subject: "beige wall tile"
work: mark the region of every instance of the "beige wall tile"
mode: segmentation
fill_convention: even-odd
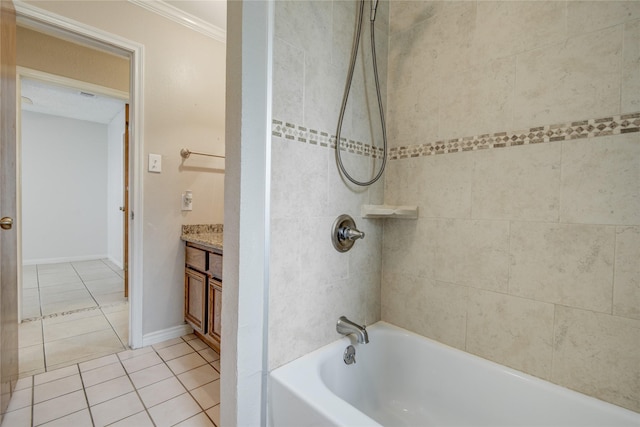
[[[417,170],[426,159],[424,158],[408,158],[406,159],[395,160],[387,162],[383,178],[385,187],[384,192],[384,202],[389,205],[417,205],[422,208],[418,200],[417,189],[418,186],[416,182]]]
[[[566,1],[482,1],[477,3],[477,20],[475,52],[477,61],[482,62],[523,52],[561,41],[566,38]]]
[[[387,116],[389,121],[388,134],[390,147],[395,147],[419,144],[434,140],[438,137],[438,95],[439,89],[437,85],[427,83],[419,86],[407,86],[398,88],[393,91],[393,96],[389,96],[389,108]]]
[[[273,97],[273,117],[279,120],[292,123],[301,124],[303,117],[304,77],[304,61],[305,55],[303,50],[277,37],[274,38],[273,93],[278,95]]]
[[[514,127],[518,129],[539,125],[560,123],[588,118],[602,117],[620,112],[620,96],[622,41],[622,27],[614,27],[571,38],[565,42],[519,54],[517,60],[514,112]]]
[[[427,337],[457,348],[464,349],[465,345],[467,314],[467,287],[436,281],[431,279],[414,277],[402,274],[392,274],[385,277],[382,289],[382,316],[384,320]]]
[[[635,20],[624,25],[623,69],[622,70],[622,98],[621,113],[632,113],[640,111],[640,20]],[[640,9],[640,2],[633,2],[639,6],[635,6]]]
[[[554,360],[551,380],[559,384],[638,412],[640,408],[640,346],[640,321],[560,306],[556,306],[556,313],[554,345]]]
[[[420,218],[416,220],[390,220],[385,222],[383,242],[383,271],[387,274],[398,274],[402,273],[418,277],[434,278],[436,265],[437,235],[437,222]]]
[[[487,291],[469,288],[466,350],[485,358],[545,379],[549,378],[551,373],[554,306],[550,304]]]
[[[407,0],[409,1],[400,0],[390,1],[390,31],[392,34],[407,30],[418,23],[423,21],[433,16],[439,12],[442,6],[439,2],[421,1]]]
[[[461,72],[456,68],[445,70],[441,76],[439,102],[439,138],[444,139],[476,135],[485,133],[501,131],[512,127],[516,70],[515,56],[499,59]]]
[[[560,169],[561,145],[556,143],[534,145],[486,150],[475,154],[475,166],[473,176],[472,218],[529,220],[536,221],[558,221],[560,198]]]
[[[633,0],[629,1],[567,1],[567,22],[569,35],[575,35],[609,27],[627,22],[627,21],[640,18],[640,2]]]
[[[506,292],[508,279],[509,222],[503,221],[465,220],[438,220],[436,233],[435,278],[440,281],[496,291]]]
[[[275,36],[280,38],[302,49],[308,54],[316,57],[316,61],[331,61],[332,35],[332,2],[317,0],[305,1],[288,0],[279,1],[275,10]]]
[[[560,222],[568,222],[629,225],[640,224],[640,161],[640,133],[629,134],[563,142],[562,167],[562,186],[560,216]]]
[[[613,303],[613,314],[615,315],[637,319],[640,319],[640,227],[636,226],[634,227],[616,227],[616,238],[615,261],[614,280]]]
[[[523,297],[610,313],[613,288],[614,227],[594,225],[513,222],[511,226],[511,240],[510,244],[511,258],[509,293]]]
[[[471,218],[471,197],[472,187],[477,184],[473,182],[474,160],[474,153],[463,152],[452,155],[440,156],[432,156],[416,159],[413,180],[410,185],[416,189],[416,198],[406,204],[419,205],[419,216],[424,217],[451,218]]]

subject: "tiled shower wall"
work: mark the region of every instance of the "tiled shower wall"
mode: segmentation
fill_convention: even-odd
[[[336,168],[331,135],[335,135],[351,47],[356,7],[356,2],[330,1],[275,1],[275,32],[274,49],[271,199],[271,229],[269,305],[269,368],[273,369],[339,338],[335,326],[338,316],[345,315],[357,322],[370,324],[380,319],[380,297],[382,222],[359,219],[361,204],[382,203],[383,182],[364,189],[345,184]],[[354,153],[345,152],[347,167],[361,178],[368,177],[381,160],[374,161],[369,146],[373,137],[378,138],[377,130],[369,125],[368,111],[374,112],[373,77],[369,71],[364,74],[361,60],[356,68],[352,93],[345,117],[343,136]],[[330,229],[337,216],[344,213],[350,214],[367,237],[347,253],[338,253],[331,245]],[[383,58],[387,55],[388,29],[388,7],[384,4],[378,12],[377,44]],[[363,38],[363,50],[369,49],[367,26]],[[386,62],[380,63],[381,79],[386,80]],[[368,156],[356,155],[366,151]]]
[[[640,131],[640,2],[507,2],[409,2],[391,1],[388,82],[389,132],[392,154],[386,176],[385,203],[419,205],[418,221],[387,220],[384,227],[383,248],[382,319],[469,352],[630,409],[640,412]]]

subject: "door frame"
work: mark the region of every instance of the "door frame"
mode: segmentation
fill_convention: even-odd
[[[15,6],[17,18],[24,17],[42,23],[46,26],[62,30],[69,34],[77,36],[79,40],[92,40],[101,45],[112,46],[127,53],[130,57],[130,141],[129,156],[130,160],[129,205],[130,209],[129,224],[129,260],[124,260],[129,265],[129,347],[137,348],[143,345],[143,230],[144,221],[143,204],[144,136],[143,80],[144,66],[144,46],[138,43],[54,13],[36,7],[27,3],[16,1]]]

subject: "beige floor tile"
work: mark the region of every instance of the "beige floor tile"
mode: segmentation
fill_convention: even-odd
[[[199,351],[199,354],[209,362],[212,362],[220,359],[220,357],[219,353],[214,350],[210,348],[206,348],[206,349]]]
[[[143,411],[110,425],[110,427],[154,427],[153,423],[150,418],[146,411]]]
[[[199,355],[200,354],[194,352],[171,360],[166,362],[169,367],[175,375],[177,375],[190,370],[206,364],[206,360]]]
[[[169,368],[163,363],[136,372],[129,375],[134,385],[137,389],[141,388],[173,376],[173,375]]]
[[[47,343],[54,341],[90,333],[102,330],[111,329],[111,326],[100,310],[91,311],[95,316],[51,324],[45,320],[43,328],[44,330],[44,337]]]
[[[157,343],[152,346],[156,351],[160,349],[178,344],[185,342],[180,338],[176,338],[168,340],[158,343]]]
[[[33,406],[33,421],[34,427],[45,423],[76,412],[87,407],[84,391],[80,390],[40,403]]]
[[[124,303],[122,304],[116,304],[108,306],[102,307],[101,308],[101,309],[105,315],[109,313],[113,313],[122,311],[126,311],[128,313],[129,309],[129,305],[128,303]]]
[[[95,369],[88,371],[82,373],[82,379],[85,387],[88,387],[126,375],[126,373],[121,364],[118,362]]]
[[[121,362],[129,374],[136,372],[149,367],[163,363],[161,358],[154,352],[149,352],[139,356],[124,360]]]
[[[133,385],[127,376],[121,376],[121,377],[100,383],[94,386],[86,388],[86,394],[90,406],[93,406],[120,396],[134,391]]]
[[[118,397],[91,407],[91,411],[93,418],[96,427],[101,427],[119,421],[144,410],[144,407],[142,403],[135,392],[133,392]]]
[[[82,382],[79,374],[70,376],[66,377],[35,386],[33,392],[34,405],[78,390],[83,388]]]
[[[33,390],[30,388],[26,388],[21,390],[17,390],[12,394],[10,402],[6,412],[10,412],[27,407],[31,408]]]
[[[19,348],[26,347],[41,344],[43,343],[42,328],[42,321],[40,320],[35,321],[23,322],[19,324]]]
[[[186,393],[149,409],[149,412],[153,420],[157,427],[172,426],[193,416],[202,411],[193,398],[187,393]]]
[[[120,341],[115,333],[112,329],[108,329],[87,334],[58,340],[51,342],[45,344],[45,351],[47,359],[47,364],[56,365],[72,360],[86,359],[86,357],[93,356],[102,356],[110,352],[115,353],[124,349]]]
[[[218,379],[220,376],[218,372],[209,365],[205,365],[200,367],[186,372],[177,376],[182,383],[188,390],[192,390],[206,384]]]
[[[39,368],[27,371],[20,371],[19,374],[19,378],[23,378],[28,377],[46,372],[44,367],[41,368]]]
[[[206,410],[220,403],[220,380],[216,380],[212,382],[201,387],[195,389],[191,391],[192,395],[204,410]]]
[[[88,409],[84,409],[74,413],[57,419],[42,425],[44,427],[93,427],[93,423]]]
[[[17,391],[33,387],[33,377],[29,377],[25,378],[22,378],[17,381],[14,387],[14,391]]]
[[[41,316],[41,311],[40,306],[39,297],[34,298],[23,299],[22,304],[22,312],[21,314],[23,319],[38,318]]]
[[[187,392],[186,390],[182,385],[174,376],[166,379],[143,388],[138,389],[138,392],[143,402],[147,408],[150,408]]]
[[[119,360],[116,354],[112,354],[107,356],[106,356],[95,359],[85,362],[79,364],[80,372],[84,372],[99,368],[108,365],[115,363],[119,363]]]
[[[197,338],[186,342],[195,350],[198,351],[203,350],[207,348],[209,348],[208,345],[201,341],[201,340]]]
[[[68,274],[57,274],[43,275],[39,275],[39,288],[42,289],[51,286],[55,286],[68,284],[75,283],[82,283],[80,278],[76,273],[71,274],[71,273]]]
[[[107,305],[121,302],[123,303],[127,301],[128,299],[124,297],[124,292],[121,290],[115,292],[109,293],[94,293],[93,295],[94,299],[98,302],[99,305]]]
[[[21,409],[4,414],[1,427],[32,427],[31,418],[32,412],[30,406]]]
[[[216,426],[220,426],[220,405],[218,405],[206,411],[206,413],[215,424]]]
[[[220,360],[215,360],[217,361],[211,362],[211,366],[219,372],[221,372],[221,369]]]
[[[195,339],[199,339],[198,338],[194,333],[190,333],[192,334],[185,335],[181,337],[184,341],[188,342]]]
[[[122,352],[117,353],[117,355],[121,361],[123,361],[136,357],[140,356],[147,353],[154,353],[154,352],[153,348],[149,346],[150,347],[144,347],[137,349],[132,349],[126,350]]]
[[[25,347],[19,349],[19,372],[21,373],[32,372],[40,370],[44,370],[45,366],[43,348],[43,344]]]
[[[102,269],[98,270],[84,272],[79,274],[82,279],[85,283],[85,284],[91,281],[103,280],[114,279],[120,281],[122,284],[122,278],[116,274],[113,270],[107,268],[103,270]]]
[[[194,352],[194,351],[189,345],[184,342],[177,343],[179,344],[159,349],[156,350],[162,359],[166,361],[171,360],[184,355]]]
[[[79,282],[75,282],[64,284],[44,287],[39,291],[40,295],[48,297],[72,291],[86,291],[86,288],[80,280]]]
[[[176,427],[216,427],[213,423],[205,413],[202,412],[176,425]]]
[[[47,365],[47,369],[50,370],[57,369],[74,365],[88,361],[108,355],[114,353],[114,350],[104,351],[105,352],[91,354],[75,359],[71,359],[55,365]]]

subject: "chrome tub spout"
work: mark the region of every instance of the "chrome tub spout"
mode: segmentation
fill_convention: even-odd
[[[366,326],[357,324],[351,321],[344,316],[341,316],[338,320],[336,327],[337,332],[343,335],[356,334],[357,342],[361,344],[365,344],[369,342],[368,335],[366,330]]]

